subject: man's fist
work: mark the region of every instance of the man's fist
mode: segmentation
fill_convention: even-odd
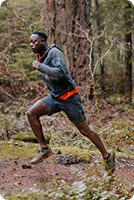
[[[38,69],[38,67],[40,63],[41,62],[35,61],[33,61],[32,65],[33,69]]]

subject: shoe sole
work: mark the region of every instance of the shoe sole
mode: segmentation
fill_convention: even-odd
[[[53,150],[50,150],[47,154],[42,157],[42,159],[40,159],[40,160],[35,162],[31,162],[31,164],[38,164],[42,162],[49,157],[55,154],[51,151]]]

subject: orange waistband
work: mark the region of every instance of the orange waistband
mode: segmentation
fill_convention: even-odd
[[[78,92],[77,88],[72,89],[74,90],[68,91],[64,93],[58,97],[57,98],[62,100],[66,100],[68,98],[72,95],[76,93],[78,93]]]

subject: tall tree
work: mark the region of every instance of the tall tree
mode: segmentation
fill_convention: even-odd
[[[88,55],[90,50],[90,44],[87,40],[86,36],[90,36],[91,34],[91,0],[74,0],[76,1],[70,0],[66,1],[62,0],[56,1],[57,0],[46,1],[45,10],[45,27],[46,31],[50,37],[49,37],[52,43],[53,42],[60,46],[61,48],[64,52],[68,69],[76,83],[77,83],[79,91],[86,95],[87,97],[90,92],[89,83],[90,85],[90,74],[88,65],[89,63],[89,59]]]
[[[104,75],[105,71],[104,66],[104,60],[101,60],[100,65],[99,63],[100,73],[100,86],[102,91],[104,91],[105,87]],[[103,28],[104,28],[101,24],[101,16],[99,12],[98,11],[98,16],[96,17],[97,31],[98,35],[100,35]],[[98,54],[101,59],[102,53],[101,42],[103,42],[103,39],[101,38],[99,39],[98,40]],[[99,0],[95,0],[95,6],[97,12],[99,8]]]
[[[132,56],[132,102],[134,105],[134,59]],[[134,31],[132,34],[132,55],[134,55]],[[132,27],[134,27],[134,23],[133,21]],[[134,18],[134,13],[132,18],[133,20]]]
[[[132,9],[130,4],[128,4],[125,9],[125,12],[124,17],[126,30],[125,39],[125,50],[126,48],[125,57],[125,94],[127,98],[131,103],[132,99],[132,31],[131,33],[130,28],[132,28]]]

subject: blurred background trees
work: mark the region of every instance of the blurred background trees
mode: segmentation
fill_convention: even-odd
[[[69,72],[77,84],[82,97],[86,102],[94,98],[94,91],[99,96],[109,97],[110,96],[118,98],[118,101],[134,102],[134,93],[133,95],[134,81],[133,75],[134,71],[133,58],[134,41],[133,32],[134,28],[133,23],[134,8],[129,1],[101,0],[78,0],[74,1],[70,0],[66,1],[62,0],[31,0],[6,0],[0,9],[0,20],[1,24],[0,29],[0,52],[1,100],[3,95],[8,97],[12,96],[18,97],[21,95],[29,96],[29,92],[33,95],[43,91],[43,95],[46,94],[46,90],[43,90],[44,85],[37,72],[32,70],[31,65],[32,61],[35,57],[29,47],[29,37],[31,32],[38,29],[43,30],[48,34],[49,38],[48,40],[49,44],[54,43],[62,49],[65,55],[67,65]]]

